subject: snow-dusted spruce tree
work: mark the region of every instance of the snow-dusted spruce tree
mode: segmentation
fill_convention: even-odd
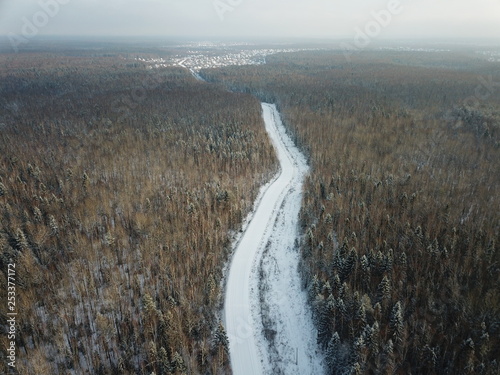
[[[225,329],[221,321],[219,322],[213,336],[213,344],[212,342],[213,349],[217,354],[218,361],[220,366],[228,359],[229,347],[229,340]]]
[[[384,306],[388,303],[391,295],[392,290],[391,283],[387,275],[384,275],[384,276],[377,289],[378,301]]]
[[[344,374],[347,368],[348,361],[347,360],[347,355],[348,353],[342,345],[340,341],[339,333],[334,332],[330,339],[325,353],[325,357],[327,365],[327,373],[330,375],[340,375]]]
[[[391,313],[389,325],[392,331],[393,337],[395,342],[399,344],[402,342],[403,338],[403,328],[404,330],[403,313],[401,303],[399,300],[394,306]]]

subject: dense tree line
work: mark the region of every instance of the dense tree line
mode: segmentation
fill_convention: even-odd
[[[22,374],[216,374],[229,372],[227,337],[218,316],[224,266],[230,254],[230,233],[239,229],[242,219],[251,208],[260,186],[277,169],[274,152],[265,132],[258,100],[246,94],[234,94],[197,81],[184,69],[174,68],[149,71],[140,66],[129,67],[116,57],[74,57],[57,54],[23,53],[13,56],[3,54],[0,72],[0,277],[6,286],[7,263],[15,262],[17,267],[17,373]],[[1,304],[0,322],[6,327],[6,304]],[[6,372],[6,360],[2,357],[0,372]],[[6,335],[1,335],[2,346],[6,347]],[[1,300],[5,301],[6,291],[3,287]]]
[[[500,370],[500,259],[499,244],[500,172],[500,90],[481,90],[481,98],[473,101],[480,77],[492,77],[495,83],[500,80],[493,64],[464,53],[369,52],[355,53],[349,63],[342,53],[323,52],[289,54],[268,57],[267,65],[256,67],[237,67],[202,71],[205,77],[235,90],[253,93],[263,100],[277,102],[290,131],[309,158],[312,170],[306,182],[301,216],[303,236],[301,243],[302,262],[300,269],[316,323],[318,342],[325,351],[328,374],[498,374]]]

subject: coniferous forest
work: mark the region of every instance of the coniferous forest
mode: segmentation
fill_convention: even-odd
[[[248,94],[234,94],[196,80],[183,68],[166,68],[150,72],[139,64],[131,64],[116,57],[95,57],[70,52],[55,55],[34,53],[1,56],[0,91],[0,237],[2,285],[6,285],[7,263],[16,263],[18,357],[17,370],[19,374],[146,374],[219,373],[228,371],[227,339],[219,315],[223,269],[230,251],[230,233],[239,229],[243,218],[251,208],[259,188],[276,170],[276,160],[262,122],[259,101]],[[1,305],[2,326],[6,325],[6,305]],[[7,372],[6,361],[3,357],[0,372]],[[7,335],[2,335],[2,346],[7,347]]]
[[[201,70],[202,83],[183,67],[152,68],[134,57],[175,54],[154,49],[125,51],[65,49],[29,50],[16,54],[0,54],[0,279],[7,285],[7,264],[16,263],[18,374],[231,374],[227,336],[221,320],[225,269],[230,259],[232,241],[252,207],[261,187],[277,173],[278,163],[261,116],[261,101],[276,104],[293,139],[307,157],[310,167],[304,189],[297,246],[300,256],[299,272],[309,303],[328,374],[474,374],[497,375],[500,371],[500,75],[497,64],[486,61],[471,50],[433,51],[363,51],[350,54],[340,51],[317,50],[269,55],[264,64]],[[0,326],[7,327],[7,304],[0,305]],[[0,372],[7,372],[6,360],[2,357]],[[8,347],[6,335],[1,334],[1,346]],[[7,300],[7,289],[1,289],[1,301]]]
[[[312,170],[306,182],[301,217],[302,228],[300,273],[308,295],[317,330],[317,341],[324,350],[328,374],[498,374],[500,370],[500,257],[499,251],[500,167],[500,77],[497,66],[478,58],[468,51],[446,52],[358,52],[346,58],[345,53],[317,51],[267,57],[267,65],[201,71],[204,77],[234,90],[249,93],[278,105],[290,132],[309,159]]]

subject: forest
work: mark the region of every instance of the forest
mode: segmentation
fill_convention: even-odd
[[[497,63],[487,61],[473,51],[455,49],[447,52],[397,51],[357,51],[347,61],[342,51],[319,51],[267,56],[266,65],[201,70],[203,78],[238,92],[250,93],[279,107],[290,133],[309,159],[311,170],[306,182],[301,213],[300,271],[317,327],[317,340],[325,355],[328,374],[500,374],[500,254],[498,250],[500,231],[500,76]]]
[[[210,374],[229,373],[227,338],[220,316],[224,269],[230,255],[232,235],[240,229],[242,220],[250,210],[261,185],[276,172],[277,162],[263,125],[259,100],[247,94],[230,93],[220,88],[195,80],[187,70],[173,67],[150,70],[115,53],[107,54],[76,50],[61,51],[59,47],[48,52],[36,51],[0,55],[0,276],[2,285],[7,285],[7,264],[16,264],[17,354],[16,374]],[[0,313],[1,328],[7,327],[7,305],[1,304]],[[5,353],[2,349],[0,373],[7,373]],[[8,347],[7,335],[2,334],[2,347]],[[6,301],[6,289],[1,289],[1,300]]]
[[[0,280],[6,286],[8,265],[16,263],[17,357],[16,374],[231,374],[227,338],[221,316],[226,268],[231,258],[232,243],[263,184],[278,172],[278,162],[262,121],[260,101],[276,104],[293,139],[307,157],[311,168],[304,187],[298,244],[301,261],[298,270],[310,304],[328,375],[351,374],[500,374],[500,82],[499,67],[471,49],[442,51],[359,51],[346,58],[344,51],[322,50],[267,55],[266,64],[205,69],[199,73],[209,82],[198,81],[183,67],[152,68],[134,57],[175,56],[179,50],[161,51],[149,46],[88,48],[79,45],[69,50],[57,45],[0,56]],[[7,304],[0,305],[0,327],[7,329]],[[3,350],[0,372],[8,372]],[[8,347],[7,335],[2,331],[1,346]],[[1,289],[0,300],[7,300],[7,289]]]

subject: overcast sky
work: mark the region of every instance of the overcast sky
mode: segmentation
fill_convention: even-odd
[[[91,35],[122,36],[138,35],[205,37],[296,37],[353,38],[358,29],[364,30],[371,25],[373,33],[379,38],[417,38],[421,37],[466,38],[487,37],[500,39],[500,0],[294,0],[0,0],[0,35],[32,37],[30,33],[38,35]],[[375,19],[374,12],[380,12],[389,8],[394,9],[389,17]],[[379,31],[373,22],[379,22]]]

